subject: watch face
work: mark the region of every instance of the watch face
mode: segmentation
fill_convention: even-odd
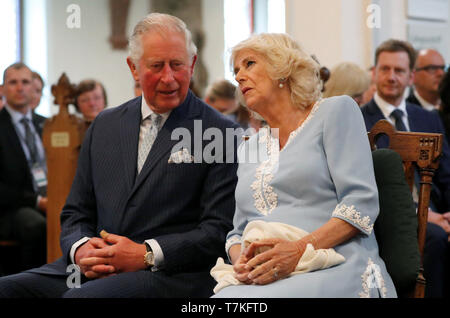
[[[147,266],[153,266],[154,264],[154,254],[151,252],[147,252],[145,255],[145,262]]]

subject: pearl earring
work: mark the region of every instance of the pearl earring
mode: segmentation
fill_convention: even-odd
[[[286,78],[281,78],[280,81],[279,85],[278,85],[281,90],[284,86],[284,82],[286,81]]]
[[[284,86],[284,84],[283,83],[279,83],[279,85],[278,85],[281,90]]]

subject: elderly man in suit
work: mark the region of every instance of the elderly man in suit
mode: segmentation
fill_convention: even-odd
[[[368,131],[379,120],[386,119],[394,125],[397,130],[423,132],[446,134],[442,123],[437,112],[429,112],[418,106],[405,101],[404,94],[405,89],[411,82],[413,78],[412,70],[415,62],[415,52],[413,48],[408,42],[397,40],[389,40],[382,43],[376,50],[374,76],[377,88],[374,98],[361,108]],[[448,236],[450,232],[450,225],[443,213],[450,211],[450,149],[444,138],[443,152],[438,169],[433,179],[434,187],[431,208],[428,215],[427,236],[426,241],[424,267],[427,283],[426,296],[442,296],[444,288],[443,284],[445,273],[448,269],[446,264],[449,251]],[[383,148],[388,146],[387,138],[380,138],[377,143],[378,147]]]
[[[6,68],[3,77],[5,98],[6,102],[5,106],[0,112],[0,239],[13,239],[19,241],[21,258],[18,270],[24,270],[45,264],[46,222],[45,218],[46,204],[46,168],[44,148],[41,141],[42,129],[45,118],[33,113],[31,109],[32,72],[24,63],[16,63]]]
[[[153,12],[138,23],[130,40],[130,54],[127,61],[134,79],[140,82],[144,97],[138,97],[118,107],[105,110],[96,117],[86,134],[80,155],[77,172],[69,195],[61,215],[61,243],[63,257],[55,262],[34,270],[0,279],[0,296],[101,297],[207,297],[213,293],[214,282],[208,272],[217,258],[224,253],[225,236],[231,228],[235,204],[234,197],[237,163],[224,163],[219,160],[209,163],[188,156],[208,144],[195,139],[185,143],[183,161],[173,160],[179,152],[174,150],[180,141],[173,138],[176,129],[198,134],[211,127],[225,134],[225,129],[237,126],[206,105],[188,89],[196,58],[196,48],[184,23],[176,17]],[[79,265],[82,274],[78,287],[75,279],[73,284],[68,283],[66,269],[72,263]],[[233,152],[237,145],[234,139],[231,147]]]

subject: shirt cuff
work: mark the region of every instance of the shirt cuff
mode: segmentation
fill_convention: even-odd
[[[152,249],[154,256],[155,265],[152,267],[152,271],[157,271],[163,267],[164,263],[164,255],[162,250],[158,242],[154,239],[150,239],[145,241],[150,247]]]
[[[82,245],[90,239],[89,237],[84,237],[72,245],[72,247],[70,251],[70,258],[72,263],[75,264],[75,258],[74,260],[76,250]]]

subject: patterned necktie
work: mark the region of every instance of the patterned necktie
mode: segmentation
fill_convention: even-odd
[[[403,111],[399,109],[395,109],[391,114],[391,115],[395,120],[395,126],[398,131],[407,131],[402,119],[403,115]]]
[[[29,151],[32,164],[36,163],[38,161],[38,157],[37,148],[35,140],[35,136],[30,127],[30,122],[28,118],[24,117],[19,121],[23,124],[23,125],[25,129],[25,142]]]
[[[162,120],[162,116],[158,114],[154,113],[148,117],[143,120],[150,120],[150,126],[144,137],[142,142],[139,146],[138,154],[138,158],[137,169],[139,175],[152,146],[157,136]]]

